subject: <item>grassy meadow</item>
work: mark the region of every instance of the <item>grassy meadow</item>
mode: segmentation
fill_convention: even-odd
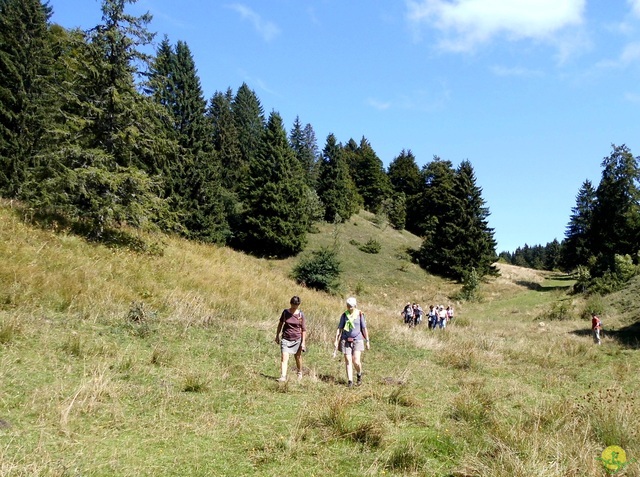
[[[569,293],[570,277],[501,265],[502,275],[482,284],[479,302],[455,302],[460,285],[428,275],[411,261],[407,250],[421,245],[418,238],[378,223],[373,215],[362,213],[340,226],[323,225],[309,237],[311,249],[336,243],[344,269],[341,293],[337,297],[302,288],[288,277],[298,258],[274,261],[253,258],[226,248],[193,243],[167,236],[143,235],[160,253],[142,253],[90,243],[58,227],[46,229],[28,225],[10,202],[0,203],[0,476],[324,476],[329,475],[491,477],[608,476],[600,458],[604,449],[615,444],[625,449],[629,464],[614,475],[640,476],[640,403],[639,348],[633,324],[640,320],[637,302],[638,281],[627,291],[603,299],[605,332],[602,346],[593,345],[589,322],[580,316],[589,304]],[[347,390],[342,361],[331,357],[334,334],[346,295],[355,295],[367,317],[372,349],[364,354],[364,384]],[[300,295],[310,331],[302,381],[296,381],[292,359],[288,383],[279,383],[279,348],[274,342],[278,317],[292,295]],[[401,324],[400,311],[406,301],[455,306],[457,316],[446,330],[410,329]],[[367,254],[357,248],[373,238],[382,245],[380,254]],[[561,305],[562,316],[550,313]]]

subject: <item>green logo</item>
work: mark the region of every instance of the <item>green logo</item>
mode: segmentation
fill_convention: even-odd
[[[620,471],[633,461],[628,461],[625,450],[614,444],[613,446],[608,446],[602,453],[600,458],[598,458],[602,463],[605,470],[608,474],[614,474]]]

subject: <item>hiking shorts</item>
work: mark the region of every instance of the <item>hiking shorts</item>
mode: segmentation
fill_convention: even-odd
[[[364,351],[365,347],[364,340],[355,340],[351,342],[348,342],[344,339],[340,341],[340,350],[343,354],[348,355],[352,355],[354,351]]]
[[[302,340],[291,340],[281,339],[281,349],[282,353],[295,354],[297,353],[301,345]]]

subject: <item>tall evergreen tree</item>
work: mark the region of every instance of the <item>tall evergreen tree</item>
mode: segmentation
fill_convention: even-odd
[[[255,92],[250,89],[246,83],[243,83],[237,91],[232,103],[232,109],[235,123],[238,135],[241,158],[240,166],[238,170],[238,176],[240,180],[247,176],[249,165],[257,152],[262,140],[262,136],[265,125],[264,112],[261,104]],[[242,199],[246,191],[242,191],[240,195]],[[244,189],[242,184],[238,186]]]
[[[391,196],[391,185],[382,162],[378,157],[366,138],[363,137],[358,145],[351,139],[345,147],[345,154],[349,167],[350,174],[363,201],[366,210],[376,213],[379,211],[384,200]]]
[[[589,262],[589,258],[594,255],[594,248],[592,242],[592,233],[591,228],[593,224],[593,215],[596,199],[595,190],[592,184],[589,180],[585,180],[582,185],[576,197],[576,204],[572,209],[572,213],[565,234],[565,239],[563,243],[561,264],[565,270],[571,270],[580,265],[586,266]]]
[[[47,150],[30,178],[28,200],[38,207],[50,208],[87,222],[93,230],[93,236],[100,236],[106,227],[126,223],[140,225],[162,219],[165,226],[170,226],[164,205],[159,199],[159,175],[177,151],[175,143],[165,134],[161,110],[135,90],[134,75],[138,70],[134,63],[146,57],[136,49],[153,38],[145,28],[151,16],[134,17],[124,14],[124,1],[103,0],[103,23],[86,34],[76,30],[67,35],[57,32],[56,45],[61,66],[56,71],[59,111],[53,134],[57,139]]]
[[[431,204],[432,219],[430,223],[436,226],[427,228],[428,233],[422,245],[419,253],[421,265],[434,273],[460,280],[473,270],[480,276],[498,273],[493,264],[497,258],[495,251],[496,243],[493,236],[493,229],[489,228],[487,220],[489,213],[481,196],[481,190],[476,184],[475,174],[469,161],[463,161],[454,173],[448,161],[434,161],[431,175],[427,181],[427,189],[439,195],[438,201]]]
[[[415,215],[411,212],[417,208],[415,204],[417,196],[420,193],[422,181],[420,169],[412,152],[408,151],[402,150],[400,154],[391,161],[387,170],[387,175],[389,180],[392,193],[392,197],[387,202],[387,214],[393,227],[400,230],[405,228],[409,224],[415,223]]]
[[[305,178],[307,183],[311,188],[315,189],[317,185],[318,166],[319,158],[319,152],[315,133],[310,123],[303,127],[298,115],[295,120],[291,131],[289,137],[290,144],[298,160],[302,167]]]
[[[332,222],[337,220],[344,222],[361,208],[361,199],[349,174],[349,168],[344,158],[342,146],[337,141],[334,135],[330,134],[327,138],[319,168],[318,194],[325,207],[325,220]]]
[[[0,194],[12,197],[17,196],[25,180],[29,168],[33,166],[32,158],[39,152],[40,147],[39,142],[44,134],[45,127],[50,126],[50,118],[46,114],[46,104],[50,100],[49,87],[53,80],[52,73],[53,62],[48,23],[51,13],[51,7],[39,0],[1,0],[0,5]]]
[[[603,170],[601,180],[596,190],[596,201],[593,212],[592,234],[594,250],[599,257],[599,264],[595,276],[613,269],[615,254],[623,255],[627,254],[634,255],[639,251],[640,227],[640,170],[637,157],[634,157],[626,145],[618,146],[612,145],[612,153],[602,161]]]
[[[238,237],[242,248],[260,256],[270,256],[282,258],[298,254],[306,245],[306,234],[309,224],[309,216],[306,191],[307,187],[302,173],[302,169],[291,148],[280,115],[273,111],[269,117],[260,147],[250,163],[246,201],[245,223]]]
[[[214,151],[212,122],[206,112],[207,107],[193,57],[186,42],[178,41],[173,51],[165,38],[158,49],[158,53],[152,67],[148,88],[153,98],[166,108],[171,118],[175,137],[180,147],[180,162],[171,169],[172,199],[176,211],[181,217],[189,237],[205,241],[224,242],[229,234],[224,209],[219,165]]]
[[[216,92],[210,100],[208,111],[208,115],[212,123],[212,141],[214,149],[217,153],[223,172],[223,185],[227,191],[237,192],[238,185],[241,181],[241,174],[243,170],[243,161],[240,146],[239,133],[234,120],[234,116],[232,108],[233,94],[229,87],[225,93],[220,92]]]
[[[392,187],[395,192],[402,192],[409,198],[421,192],[422,188],[422,181],[420,169],[417,164],[415,157],[411,151],[402,150],[400,154],[390,162],[387,173]]]
[[[451,162],[435,156],[432,161],[424,165],[420,172],[422,185],[420,192],[413,197],[408,207],[407,229],[416,235],[424,237],[429,236],[434,236],[447,214],[454,199],[453,191],[455,186],[455,171]]]

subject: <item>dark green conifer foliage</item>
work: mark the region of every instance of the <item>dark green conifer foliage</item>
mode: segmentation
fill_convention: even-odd
[[[172,166],[167,182],[171,185],[171,201],[183,224],[189,237],[209,242],[225,242],[229,234],[224,208],[220,171],[213,145],[213,125],[206,111],[206,104],[193,57],[186,42],[178,41],[173,51],[166,38],[160,45],[156,58],[153,63],[149,81],[149,90],[155,100],[166,108],[172,120],[173,133],[180,147],[179,163]]]
[[[260,147],[251,162],[247,182],[249,186],[246,195],[246,212],[244,216],[244,226],[238,235],[241,248],[259,256],[284,258],[299,253],[306,244],[306,234],[309,224],[309,216],[305,181],[302,173],[302,169],[289,144],[282,120],[278,113],[272,112],[269,118]]]
[[[423,180],[420,169],[417,164],[415,157],[411,151],[402,150],[399,156],[393,159],[388,168],[387,172],[394,196],[393,201],[397,210],[401,202],[405,208],[404,214],[400,213],[398,217],[396,228],[405,228],[414,233],[419,233],[419,229],[413,225],[420,222],[418,197],[422,189]],[[404,198],[402,199],[397,198],[401,193]]]
[[[32,157],[37,154],[42,146],[40,142],[50,121],[46,114],[47,104],[51,97],[48,85],[52,82],[52,54],[48,29],[48,22],[52,8],[38,0],[1,0],[0,5],[0,194],[10,197],[18,196],[29,169],[33,164]]]
[[[243,83],[237,92],[232,104],[232,109],[235,123],[238,135],[241,158],[238,170],[238,178],[241,182],[247,175],[249,166],[260,145],[265,124],[263,108],[256,94],[244,83]],[[245,184],[238,183],[238,187],[240,194],[240,198],[243,200]]]
[[[425,180],[426,188],[423,194],[423,209],[427,214],[424,224],[425,238],[419,253],[420,264],[428,270],[439,275],[461,280],[473,269],[480,276],[498,273],[492,263],[497,259],[495,251],[496,243],[493,237],[493,230],[488,227],[487,218],[489,213],[481,196],[481,190],[476,184],[475,174],[469,161],[463,161],[458,169],[454,171],[449,161],[442,161],[437,158],[425,167]]]
[[[125,2],[104,0],[102,8],[104,21],[86,35],[77,30],[65,34],[63,30],[56,30],[54,46],[57,56],[55,91],[58,97],[58,115],[50,130],[51,142],[30,175],[27,199],[37,208],[51,209],[86,222],[93,230],[91,236],[100,237],[106,228],[126,223],[138,226],[161,220],[167,228],[171,223],[163,202],[157,198],[160,193],[159,178],[150,176],[160,174],[177,151],[176,144],[165,134],[161,111],[148,99],[137,93],[134,83],[135,62],[145,57],[135,49],[153,37],[144,29],[151,17],[131,17],[123,12]]]
[[[349,167],[345,160],[342,146],[338,144],[334,135],[330,134],[327,138],[319,168],[318,194],[325,207],[325,220],[331,222],[339,221],[343,222],[347,220],[362,207],[361,199],[349,174]]]
[[[562,260],[561,260],[563,268],[568,271],[572,270],[579,265],[588,265],[590,257],[594,255],[594,250],[592,242],[592,233],[591,228],[593,224],[593,215],[596,199],[595,190],[592,184],[589,180],[585,180],[582,185],[576,197],[576,204],[572,209],[572,213],[565,234],[565,239],[563,243]]]
[[[317,186],[318,169],[319,157],[319,153],[316,136],[310,123],[303,127],[298,115],[295,120],[291,131],[289,137],[290,144],[298,160],[302,167],[306,182],[314,190]]]
[[[352,139],[345,147],[345,154],[349,167],[350,174],[354,182],[359,195],[362,197],[365,209],[371,212],[375,213],[379,212],[383,202],[386,198],[391,197],[391,184],[385,170],[382,162],[378,157],[367,139],[363,136],[358,146]]]
[[[601,180],[596,190],[596,201],[593,212],[593,223],[591,228],[594,251],[599,263],[596,270],[592,270],[592,275],[599,276],[608,270],[613,270],[615,254],[624,255],[635,255],[640,247],[640,169],[638,163],[638,158],[633,156],[626,145],[618,146],[612,145],[612,153],[602,161],[603,170]]]
[[[232,108],[233,94],[230,88],[224,93],[220,92],[216,92],[210,100],[208,111],[208,115],[212,123],[212,143],[221,164],[222,171],[224,172],[222,180],[226,190],[237,192],[238,186],[241,182],[240,174],[244,170],[239,137],[239,133],[234,120],[234,116]]]

